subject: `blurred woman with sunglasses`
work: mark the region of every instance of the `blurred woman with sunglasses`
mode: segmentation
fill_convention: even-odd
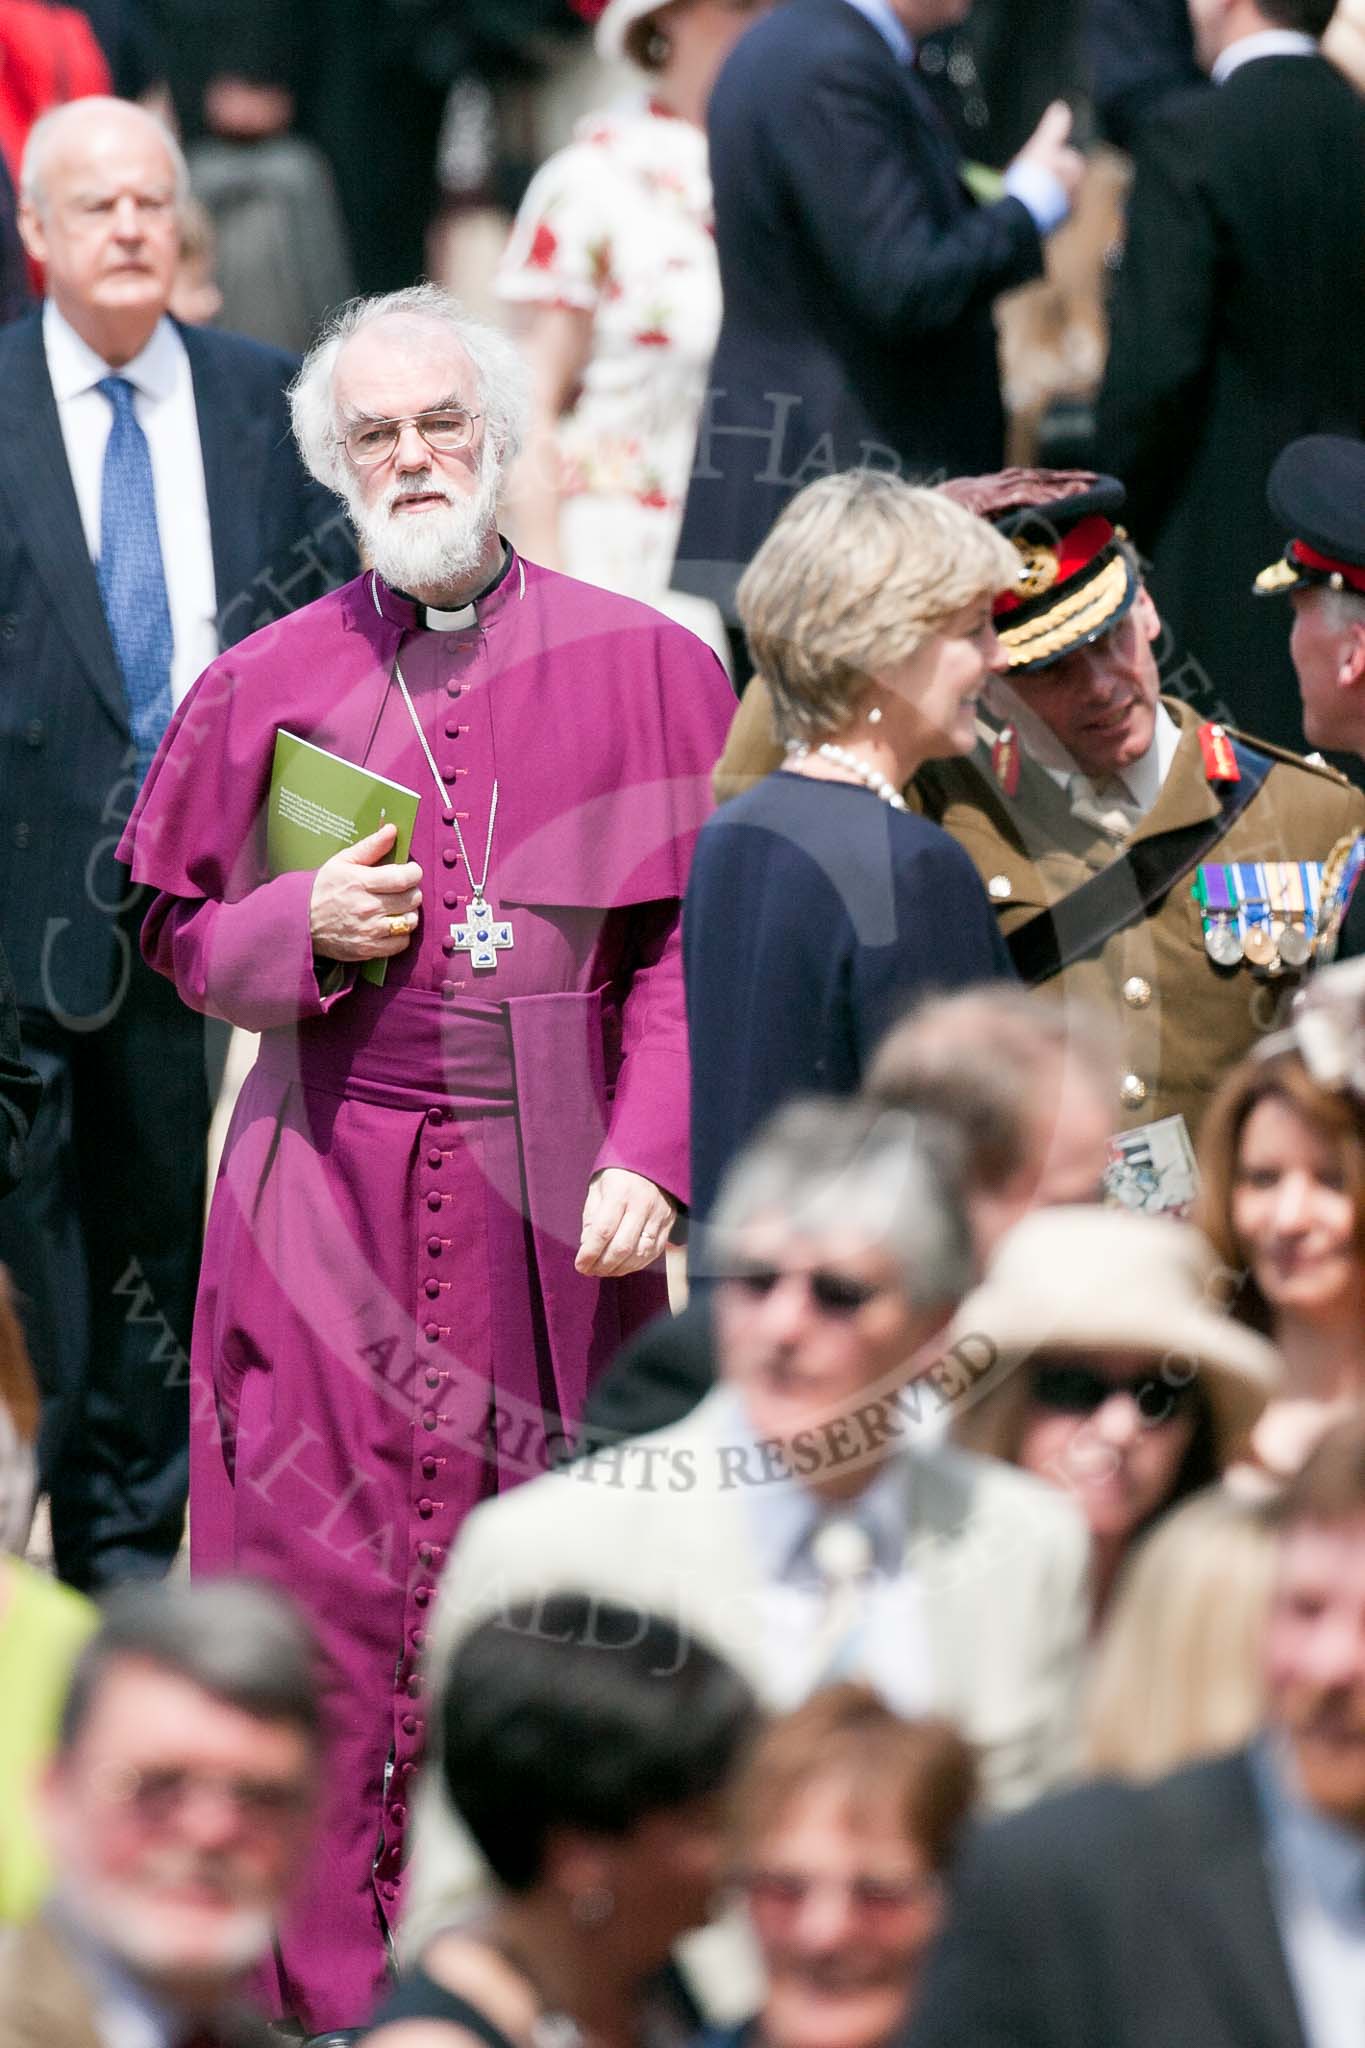
[[[980,1287],[962,1304],[951,1331],[951,1345],[976,1374],[974,1399],[953,1426],[958,1441],[1034,1473],[1072,1495],[1090,1527],[1096,1621],[1102,1618],[1120,1566],[1133,1543],[1171,1506],[1221,1476],[1240,1455],[1281,1373],[1272,1345],[1228,1316],[1219,1300],[1219,1270],[1203,1238],[1188,1226],[1118,1210],[1069,1208],[1034,1212],[1003,1240]]]
[[[761,2010],[737,2031],[708,2034],[698,2048],[879,2048],[900,2036],[909,2016],[923,1959],[943,1917],[942,1878],[977,1797],[977,1771],[971,1748],[946,1720],[898,1718],[865,1684],[843,1683],[824,1689],[765,1730],[737,1787],[734,1804],[736,1877],[765,1967],[766,1993]]]
[[[1228,1269],[1240,1277],[1232,1311],[1247,1327],[1270,1336],[1284,1360],[1284,1389],[1259,1422],[1251,1445],[1254,1467],[1266,1484],[1291,1477],[1340,1408],[1365,1395],[1365,1106],[1356,1094],[1316,1082],[1297,1049],[1289,1048],[1239,1064],[1217,1094],[1201,1130],[1199,1156],[1202,1195],[1195,1217]]]

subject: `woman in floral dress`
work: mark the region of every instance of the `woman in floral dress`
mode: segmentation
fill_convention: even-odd
[[[510,492],[517,541],[531,557],[602,586],[661,605],[710,638],[724,637],[697,600],[667,593],[669,578],[720,309],[704,122],[707,98],[724,57],[767,0],[609,0],[597,24],[597,50],[608,60],[624,56],[648,78],[645,96],[584,119],[570,144],[547,161],[528,188],[498,274],[499,296],[522,310],[521,334],[535,379],[532,432]]]

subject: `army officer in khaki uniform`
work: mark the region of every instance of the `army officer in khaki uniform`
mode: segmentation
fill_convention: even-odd
[[[1007,666],[987,687],[978,747],[969,759],[927,764],[906,794],[961,842],[978,867],[1024,981],[1056,999],[1082,998],[1117,1012],[1123,1024],[1124,1067],[1115,1078],[1115,1129],[1181,1117],[1191,1138],[1214,1085],[1273,1025],[1312,941],[1311,872],[1341,837],[1365,826],[1365,799],[1338,774],[1201,720],[1185,703],[1160,695],[1155,646],[1162,628],[1117,518],[1123,486],[1088,473],[1015,470],[943,486],[955,499],[995,522],[1020,550],[1021,586],[997,606],[996,625]],[[765,691],[758,677],[745,695],[716,777],[722,800],[776,764]]]

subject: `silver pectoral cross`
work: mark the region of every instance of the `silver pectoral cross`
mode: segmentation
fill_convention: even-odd
[[[496,969],[498,951],[511,948],[515,942],[510,921],[495,920],[482,894],[476,891],[470,899],[466,923],[452,923],[450,930],[456,950],[466,951],[475,970]]]

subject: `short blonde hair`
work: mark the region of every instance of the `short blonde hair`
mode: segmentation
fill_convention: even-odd
[[[1265,1702],[1260,1650],[1274,1582],[1280,1510],[1275,1502],[1241,1499],[1220,1486],[1192,1497],[1162,1521],[1126,1563],[1094,1658],[1085,1712],[1085,1763],[1090,1770],[1141,1779],[1157,1777],[1184,1764],[1244,1744],[1261,1723]]]
[[[863,469],[821,479],[802,490],[783,511],[740,581],[736,600],[756,668],[769,686],[778,739],[813,741],[841,728],[870,680],[910,655],[948,619],[979,598],[991,597],[1019,580],[1019,556],[996,530],[937,491],[910,485],[893,474]]]

